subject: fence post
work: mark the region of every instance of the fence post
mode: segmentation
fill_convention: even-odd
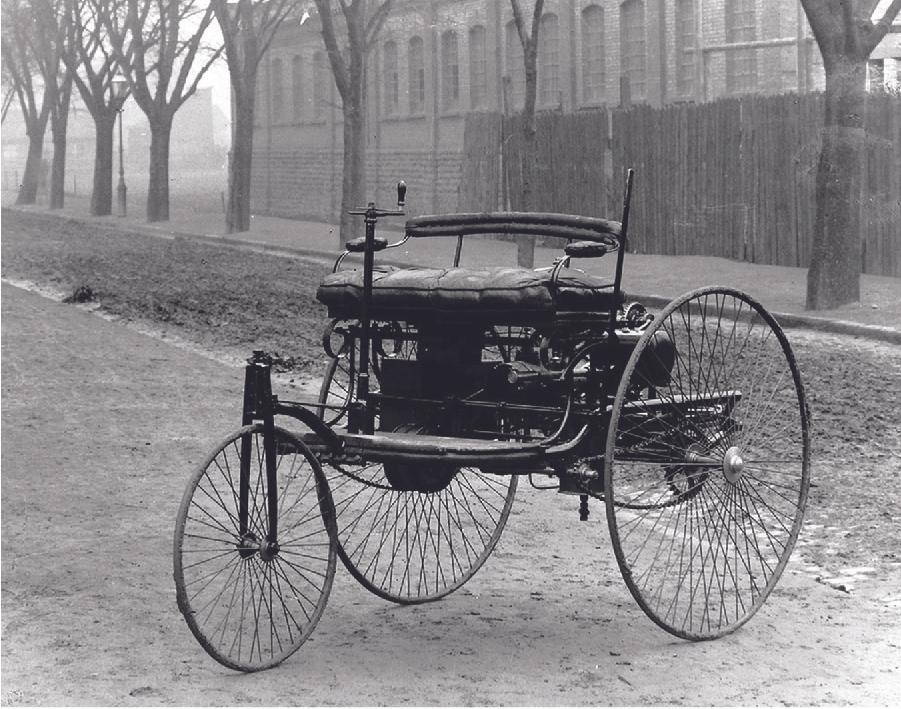
[[[631,93],[630,80],[627,75],[620,75],[620,107],[625,108],[629,108],[631,105]]]

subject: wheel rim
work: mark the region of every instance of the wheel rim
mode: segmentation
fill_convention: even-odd
[[[333,543],[334,517],[327,485],[320,466],[303,444],[287,432],[276,428],[277,469],[279,493],[278,546],[267,545],[266,468],[261,425],[247,426],[226,439],[197,470],[187,488],[178,515],[175,536],[174,573],[179,607],[195,637],[212,657],[224,665],[244,672],[274,667],[298,649],[313,630],[323,612],[334,578],[336,553]],[[238,521],[241,437],[251,445],[247,532],[241,534]]]
[[[444,489],[433,493],[396,490],[392,487],[381,464],[348,464],[325,469],[335,501],[337,552],[349,572],[368,590],[384,599],[406,604],[432,601],[446,596],[466,583],[484,563],[499,540],[511,508],[517,485],[517,476],[492,477],[472,468],[461,468]],[[418,348],[415,327],[397,324],[398,339],[376,351],[373,363],[377,383],[382,358],[415,359]],[[350,368],[338,358],[327,372],[321,388],[320,403],[351,396]],[[509,329],[487,338],[483,352],[484,360],[499,360],[510,356],[495,342],[498,337],[515,338],[519,331]]]
[[[630,591],[648,616],[667,631],[690,640],[719,637],[741,626],[758,610],[778,580],[792,550],[802,522],[809,483],[808,419],[803,387],[791,348],[776,321],[754,300],[734,289],[714,287],[695,291],[671,303],[646,331],[626,365],[612,412],[607,441],[605,494],[609,529],[617,560]],[[663,334],[671,340],[677,352],[669,384],[649,388],[646,374],[649,357],[661,362],[652,343]]]
[[[336,504],[338,555],[349,571],[363,586],[380,597],[399,603],[419,603],[438,599],[461,587],[483,564],[499,540],[511,508],[517,484],[517,476],[501,477],[487,475],[474,468],[462,468],[442,491],[431,493],[393,490],[380,463],[325,468]]]
[[[351,367],[346,351],[329,361],[320,391],[318,403],[328,405],[320,407],[320,416],[327,425],[332,426],[337,425],[345,418],[348,406],[352,398],[354,386],[354,379],[351,375]]]

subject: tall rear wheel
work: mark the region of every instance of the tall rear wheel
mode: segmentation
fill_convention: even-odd
[[[353,461],[325,465],[335,503],[339,556],[351,574],[368,590],[381,597],[404,605],[441,599],[466,583],[485,562],[501,536],[513,502],[518,480],[516,476],[492,476],[473,468],[450,469],[440,466],[391,464],[369,463]],[[391,323],[382,328],[373,348],[371,387],[380,386],[382,364],[389,360],[417,360],[419,345],[418,330],[408,324]],[[327,370],[320,392],[320,403],[343,405],[352,399],[355,345],[346,346]],[[520,328],[491,331],[484,341],[482,356],[484,361],[509,361],[524,337]],[[389,430],[419,431],[432,429],[430,424],[394,421]],[[376,431],[382,426],[385,417],[375,416]],[[405,419],[407,415],[393,411],[393,419]],[[341,422],[343,413],[331,421]]]
[[[324,610],[335,572],[334,511],[325,476],[316,458],[302,442],[286,430],[275,428],[275,489],[267,483],[267,455],[263,441],[263,426],[256,424],[237,430],[212,452],[191,477],[179,509],[174,540],[174,575],[178,604],[192,633],[212,657],[227,667],[242,671],[255,671],[275,666],[296,651],[311,634]],[[269,497],[277,494],[277,537],[274,544],[267,537],[270,528]],[[246,506],[241,504],[242,453],[248,482]]]
[[[473,468],[460,468],[448,480],[443,471],[436,471],[434,492],[395,489],[381,463],[337,464],[326,467],[335,503],[337,526],[338,554],[350,573],[369,591],[390,601],[405,604],[421,603],[442,598],[465,584],[484,563],[498,542],[510,512],[517,485],[518,476],[492,476]],[[421,464],[417,464],[416,476],[424,475]],[[396,477],[400,471],[388,471]]]
[[[616,559],[631,593],[649,618],[669,632],[689,640],[720,637],[740,627],[760,608],[781,575],[800,531],[808,494],[810,461],[807,405],[800,376],[790,345],[775,319],[757,301],[732,288],[712,287],[691,292],[670,303],[646,330],[625,366],[609,422],[605,466],[605,495],[608,523]]]

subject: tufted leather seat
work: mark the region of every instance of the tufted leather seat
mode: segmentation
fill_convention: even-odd
[[[528,322],[557,319],[561,317],[607,317],[611,308],[620,305],[614,301],[612,284],[576,269],[562,269],[556,284],[551,284],[551,270],[536,271],[520,268],[493,267],[489,268],[411,268],[378,270],[373,274],[372,317],[379,319],[414,320],[429,316],[445,320],[460,319],[493,322]],[[345,270],[325,276],[317,292],[317,299],[328,307],[330,317],[345,318],[358,318],[363,295],[362,270]]]

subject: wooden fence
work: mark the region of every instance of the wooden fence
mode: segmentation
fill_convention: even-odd
[[[596,216],[618,216],[621,207],[622,175],[627,166],[637,170],[630,234],[630,250],[647,253],[714,255],[776,265],[807,266],[815,217],[814,184],[819,148],[823,106],[821,94],[730,98],[701,105],[675,105],[657,109],[641,105],[625,110],[539,115],[535,150],[536,181],[532,209],[581,213]],[[866,110],[867,156],[861,196],[862,272],[901,277],[901,98],[876,94],[868,99]],[[467,118],[459,207],[464,210],[492,210],[506,205],[521,210],[519,167],[523,158],[520,119],[478,113]]]

